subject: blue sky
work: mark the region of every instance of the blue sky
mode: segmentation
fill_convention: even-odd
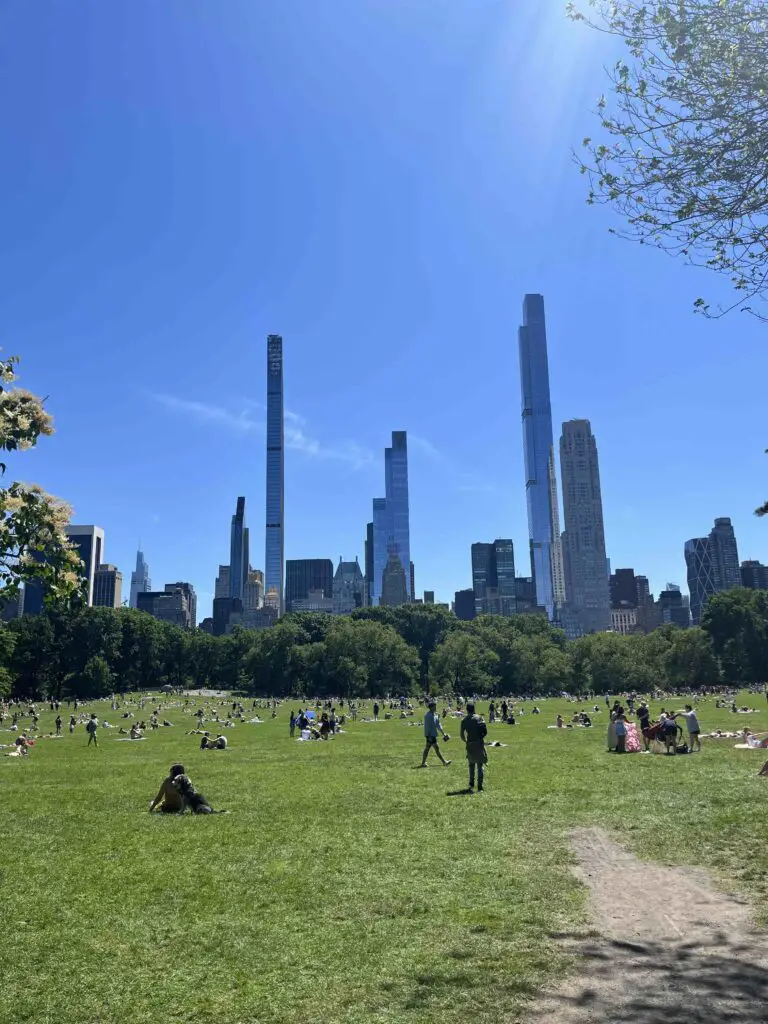
[[[683,541],[708,532],[715,516],[732,516],[742,558],[768,559],[768,527],[751,513],[768,494],[765,381],[768,377],[767,327],[740,313],[712,323],[690,313],[694,298],[730,299],[719,279],[608,235],[611,213],[585,206],[585,184],[571,161],[570,148],[596,129],[590,112],[604,87],[605,42],[564,18],[562,3],[531,0],[90,0],[10,1],[0,9],[2,245],[0,251],[3,347],[22,356],[23,383],[48,397],[58,433],[12,464],[13,475],[36,481],[75,505],[75,520],[104,526],[107,558],[129,575],[141,537],[155,584],[190,579],[206,612],[218,563],[228,559],[229,522],[238,493],[246,495],[253,565],[263,564],[265,337],[272,332],[284,336],[288,446],[286,454],[286,557],[360,557],[372,498],[383,492],[383,451],[393,428],[409,431],[412,552],[418,591],[433,588],[444,601],[470,582],[470,543],[512,536],[520,574],[529,573],[516,334],[525,292],[542,292],[546,300],[555,435],[566,418],[589,417],[599,446],[608,553],[613,565],[647,573],[656,592],[669,580],[684,584]]]

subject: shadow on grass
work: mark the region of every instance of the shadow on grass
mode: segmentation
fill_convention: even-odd
[[[455,796],[464,796],[473,794],[474,790],[469,788],[465,788],[461,789],[447,792],[446,795],[450,797]]]
[[[718,1020],[722,1024],[763,1024],[768,1018],[768,952],[764,935],[745,933],[742,940],[735,942],[718,933],[708,940],[693,942],[621,942],[570,935],[551,936],[565,941],[570,952],[577,956],[582,979],[572,981],[561,991],[547,996],[547,1008],[541,1016],[531,1016],[531,1020],[568,1024],[703,1024]]]

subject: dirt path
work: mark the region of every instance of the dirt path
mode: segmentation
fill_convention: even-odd
[[[576,972],[555,990],[548,992],[523,1020],[527,1024],[705,1024],[764,1024],[768,1019],[768,944],[765,933],[755,930],[748,905],[717,891],[707,873],[698,869],[669,867],[642,861],[611,840],[601,829],[591,828],[574,831],[571,842],[578,862],[573,872],[589,889],[595,931],[588,935],[563,935],[556,937],[578,958]]]

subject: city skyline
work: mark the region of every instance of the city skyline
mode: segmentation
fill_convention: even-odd
[[[263,337],[274,330],[286,338],[285,558],[360,554],[372,496],[382,494],[380,451],[393,426],[409,430],[411,542],[419,583],[444,600],[470,585],[470,544],[499,537],[514,539],[519,573],[529,575],[516,335],[524,293],[545,295],[553,423],[588,416],[599,442],[607,550],[615,566],[636,566],[657,594],[668,579],[684,583],[683,541],[701,534],[716,516],[731,516],[743,557],[768,561],[766,524],[751,513],[766,496],[765,418],[758,383],[768,372],[765,326],[743,314],[710,321],[690,311],[700,294],[716,307],[733,299],[730,282],[607,234],[616,221],[605,208],[589,206],[570,152],[593,130],[592,107],[605,86],[599,40],[568,23],[560,4],[332,5],[308,5],[296,22],[276,7],[235,1],[180,18],[173,5],[153,4],[152,33],[113,4],[52,4],[43,25],[30,4],[3,5],[6,38],[39,41],[38,61],[22,46],[9,48],[7,69],[5,194],[14,197],[4,221],[5,336],[8,352],[21,356],[21,385],[46,398],[57,434],[32,451],[8,457],[8,469],[72,504],[75,523],[100,523],[108,537],[108,559],[128,576],[140,535],[154,583],[188,578],[209,607],[217,565],[226,561],[227,526],[238,494],[247,499],[253,561],[260,565],[265,482]],[[663,505],[664,530],[654,526]]]

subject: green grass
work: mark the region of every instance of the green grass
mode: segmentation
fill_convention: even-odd
[[[746,890],[761,913],[768,909],[768,825],[764,811],[768,779],[757,779],[762,754],[733,750],[731,741],[705,742],[705,752],[692,757],[610,756],[605,753],[605,713],[595,716],[596,729],[556,732],[545,727],[574,706],[552,699],[515,727],[491,726],[490,737],[510,744],[490,751],[486,793],[446,797],[467,782],[457,723],[449,720],[451,767],[416,771],[422,747],[421,731],[397,721],[348,724],[348,733],[327,743],[300,744],[289,740],[285,705],[274,722],[228,729],[228,752],[200,752],[197,737],[183,735],[193,722],[178,709],[164,713],[177,724],[139,743],[115,742],[115,731],[101,730],[99,749],[87,748],[83,727],[57,741],[40,740],[27,760],[0,757],[0,884],[5,912],[0,938],[0,1017],[39,1024],[181,1022],[286,1024],[290,1022],[438,1022],[525,1020],[525,999],[569,967],[551,934],[585,925],[584,893],[569,874],[568,828],[593,823],[618,831],[626,844],[647,858],[712,867],[724,886]],[[145,812],[171,762],[181,759],[198,788],[229,815],[207,817],[150,815]],[[702,728],[768,728],[765,698],[744,696],[761,714],[741,717],[701,704]],[[49,731],[54,716],[45,713],[40,731]],[[118,718],[98,704],[100,717]]]

